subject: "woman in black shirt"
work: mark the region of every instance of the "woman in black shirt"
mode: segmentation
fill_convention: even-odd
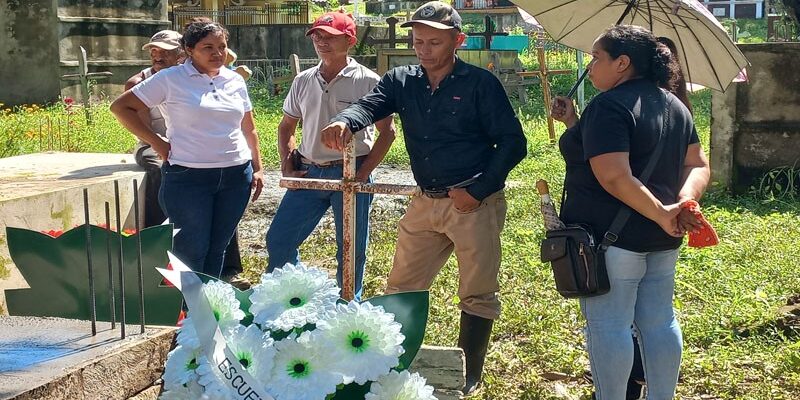
[[[594,43],[588,77],[601,93],[594,98],[579,119],[570,99],[556,98],[552,112],[554,118],[565,123],[569,127],[558,143],[566,162],[566,196],[561,216],[565,223],[581,223],[590,226],[597,238],[601,238],[622,206],[634,210],[605,257],[612,289],[605,295],[581,299],[581,309],[587,321],[587,344],[597,399],[625,399],[626,384],[633,360],[633,344],[630,338],[631,323],[637,331],[642,350],[649,399],[670,399],[674,396],[682,348],[681,332],[672,308],[675,267],[683,235],[688,231],[699,229],[699,221],[679,206],[683,201],[700,198],[708,182],[710,173],[688,109],[674,96],[659,88],[676,75],[677,66],[668,49],[644,28],[626,25],[609,28]],[[664,144],[655,169],[645,186],[638,179],[651,157],[661,136],[662,127]]]

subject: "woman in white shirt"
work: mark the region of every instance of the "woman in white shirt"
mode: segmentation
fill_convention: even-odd
[[[196,19],[187,25],[181,41],[187,56],[185,63],[159,72],[123,94],[111,104],[111,111],[128,130],[148,144],[164,159],[159,200],[166,214],[180,231],[174,238],[173,252],[193,270],[219,277],[225,249],[244,212],[251,190],[253,202],[258,198],[263,186],[263,179],[258,142],[250,101],[244,80],[236,73],[224,67],[227,53],[228,32],[222,26],[207,19]],[[137,112],[159,106],[167,125],[166,140],[157,135],[139,119]]]

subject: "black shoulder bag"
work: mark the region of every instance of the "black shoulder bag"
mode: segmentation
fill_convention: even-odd
[[[546,237],[541,244],[541,261],[550,262],[554,275],[557,290],[564,298],[578,298],[602,295],[611,290],[605,262],[605,252],[618,238],[619,233],[626,223],[632,211],[628,206],[623,205],[618,212],[599,245],[595,240],[590,229],[581,224],[572,224],[560,229],[546,231]],[[657,145],[647,165],[639,179],[645,186],[656,165],[664,146],[663,136],[666,129],[669,112],[670,99],[665,95],[665,111]]]

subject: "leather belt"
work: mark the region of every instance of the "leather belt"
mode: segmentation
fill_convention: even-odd
[[[336,166],[340,166],[343,165],[343,160],[335,160],[326,162],[318,163],[311,160],[301,155],[301,163],[315,166],[321,168]],[[365,155],[356,157],[356,162],[360,162],[368,156]]]
[[[421,188],[422,194],[430,198],[437,199],[445,198],[449,197],[449,192],[451,189],[462,188],[466,187],[474,183],[481,174],[480,173],[470,178],[450,186],[435,188]]]

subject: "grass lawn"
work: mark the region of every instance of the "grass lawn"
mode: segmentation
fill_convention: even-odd
[[[800,336],[797,329],[782,328],[777,311],[791,294],[800,292],[800,228],[800,201],[795,197],[766,200],[750,195],[735,197],[713,187],[702,203],[706,215],[721,237],[721,245],[704,250],[684,249],[678,263],[676,307],[683,328],[685,349],[678,397],[692,399],[795,399],[800,397]],[[586,400],[592,388],[579,377],[589,368],[582,337],[583,321],[576,301],[563,300],[555,291],[549,267],[540,262],[538,245],[544,234],[534,182],[542,177],[550,181],[553,193],[559,193],[565,167],[556,147],[548,143],[539,87],[530,88],[531,104],[518,106],[528,140],[528,156],[508,177],[508,217],[502,239],[504,254],[501,276],[501,296],[504,306],[488,356],[485,389],[477,399],[556,399],[555,385]],[[30,106],[0,113],[0,157],[33,152],[50,147],[89,152],[129,152],[135,140],[117,125],[104,104],[93,109],[96,125],[87,129],[81,113],[68,115],[61,104],[43,108]],[[459,314],[454,295],[457,279],[455,259],[451,258],[431,288],[432,302],[426,343],[455,346]],[[401,215],[373,212],[373,230],[366,283],[367,297],[381,293],[390,267],[396,236],[396,223]],[[281,98],[268,98],[257,90],[252,90],[265,165],[276,168],[275,133],[281,114]],[[303,245],[304,258],[332,268],[335,248],[332,232],[323,230]],[[709,138],[710,92],[693,94],[698,130],[707,149]],[[402,165],[409,163],[400,136],[387,157],[387,163]],[[71,129],[70,138],[47,133],[47,117]],[[554,77],[554,93],[565,93],[572,77]],[[265,264],[264,259],[248,259],[248,274],[255,277]],[[545,373],[563,374],[567,379],[556,383],[542,378]],[[561,56],[554,55],[551,68],[560,68]],[[44,120],[44,133],[38,133]]]

